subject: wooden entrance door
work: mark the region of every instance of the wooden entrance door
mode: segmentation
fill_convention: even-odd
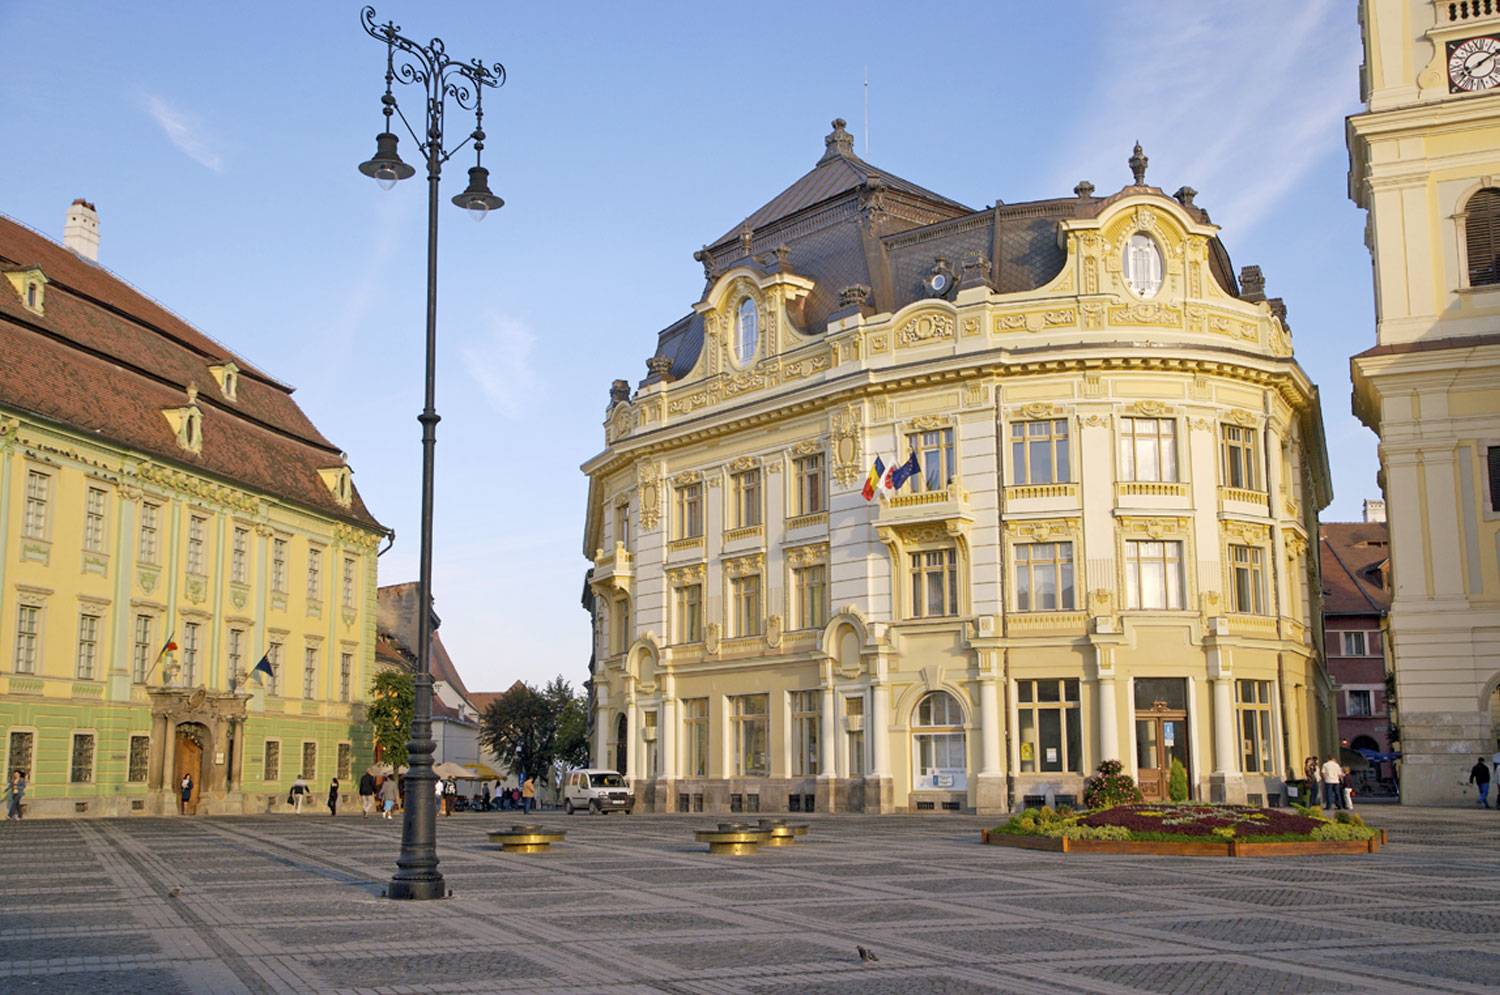
[[[1171,766],[1173,759],[1179,760],[1192,778],[1188,766],[1186,711],[1154,710],[1149,713],[1136,713],[1135,723],[1137,762],[1137,782],[1145,801],[1158,801],[1167,799]]]
[[[186,814],[195,814],[202,787],[202,748],[196,736],[188,729],[179,727],[176,735],[175,756],[175,775],[171,785],[174,801],[181,799],[181,783],[184,775],[191,775],[193,782],[192,792],[189,801],[181,807]]]

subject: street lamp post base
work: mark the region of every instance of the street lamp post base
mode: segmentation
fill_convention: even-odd
[[[445,882],[440,874],[409,879],[393,878],[387,892],[390,899],[397,900],[427,900],[440,899],[446,896]]]

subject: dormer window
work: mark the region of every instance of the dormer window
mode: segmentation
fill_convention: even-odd
[[[208,368],[219,386],[223,397],[231,401],[237,400],[238,368],[233,362],[228,362],[211,366]]]
[[[188,403],[185,407],[164,409],[163,413],[176,437],[177,444],[182,448],[195,454],[201,452],[202,440],[202,412],[196,402],[198,392],[196,386],[190,385],[188,389]]]
[[[19,299],[29,311],[39,315],[43,313],[45,290],[48,279],[39,267],[32,267],[28,269],[6,273]]]
[[[338,504],[347,508],[352,502],[352,472],[346,464],[322,469],[317,470],[321,478]]]
[[[741,366],[749,365],[755,357],[759,342],[758,312],[755,302],[752,298],[747,297],[742,300],[738,310],[734,348],[734,355],[736,363]]]
[[[27,285],[26,294],[27,299],[26,306],[34,311],[37,307],[38,291],[38,284],[34,281],[28,281]]]
[[[1146,234],[1137,232],[1126,242],[1122,255],[1122,274],[1128,287],[1137,296],[1148,299],[1154,297],[1160,289],[1163,281],[1163,257],[1154,240]]]

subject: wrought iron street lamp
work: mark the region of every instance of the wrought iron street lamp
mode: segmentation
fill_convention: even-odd
[[[478,163],[485,137],[482,127],[482,91],[503,84],[506,72],[499,62],[487,67],[477,58],[466,63],[451,61],[440,38],[421,45],[405,37],[394,23],[376,24],[374,7],[366,6],[360,15],[366,33],[387,45],[386,91],[382,99],[385,128],[377,137],[377,153],[358,169],[387,189],[416,172],[398,156],[398,136],[391,131],[391,117],[398,116],[426,160],[429,186],[427,261],[425,404],[421,416],[423,450],[417,667],[414,677],[414,704],[405,789],[402,847],[388,893],[395,899],[432,899],[445,897],[444,879],[437,868],[435,781],[433,769],[431,644],[432,640],[432,595],[431,591],[435,429],[439,419],[434,407],[435,377],[438,190],[442,165],[472,140],[477,162],[469,171],[469,187],[452,200],[478,221],[504,203],[488,189],[488,171]],[[453,150],[444,150],[443,131],[446,101],[451,98],[458,107],[475,111],[475,130]],[[392,84],[398,79],[404,84],[414,84],[425,90],[425,126],[420,135],[412,129],[392,93]]]

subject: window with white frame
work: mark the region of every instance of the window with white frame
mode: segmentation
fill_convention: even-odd
[[[51,487],[51,475],[35,470],[28,470],[25,487],[25,499],[22,528],[22,535],[27,538],[44,539],[48,537],[49,514]]]
[[[1019,766],[1021,773],[1082,772],[1082,730],[1079,703],[1079,680],[1070,678],[1035,680],[1019,680],[1016,684]]]
[[[322,573],[323,547],[310,544],[308,553],[306,595],[307,601],[313,604],[320,603],[322,599]]]
[[[201,642],[201,624],[197,622],[187,622],[184,626],[184,638],[182,646],[183,657],[181,681],[184,686],[196,686],[199,682],[199,661]]]
[[[828,588],[826,576],[826,566],[822,564],[813,564],[792,569],[793,593],[796,609],[795,628],[804,629],[822,628],[827,622],[828,608]]]
[[[147,782],[149,771],[150,739],[149,735],[130,735],[127,774],[127,780],[131,783],[142,783]]]
[[[702,640],[702,583],[682,583],[674,586],[674,634],[676,643],[694,643]]]
[[[912,618],[926,618],[959,615],[958,583],[956,550],[951,548],[921,551],[908,554],[910,597],[907,615]]]
[[[761,469],[755,468],[731,474],[732,512],[731,516],[732,528],[742,528],[755,526],[761,524]]]
[[[956,699],[946,691],[935,691],[926,695],[917,706],[913,719],[913,755],[915,762],[916,786],[921,787],[944,787],[943,775],[956,771],[963,771],[967,769],[966,738],[963,728],[963,713]]]
[[[18,609],[14,663],[15,672],[21,674],[36,674],[38,653],[41,631],[41,608],[22,604]]]
[[[1070,611],[1075,609],[1073,546],[1071,542],[1017,544],[1013,549],[1016,575],[1016,606],[1018,611]]]
[[[818,513],[826,510],[824,459],[823,454],[817,453],[793,459],[793,480],[795,489],[793,507],[795,517]]]
[[[732,734],[734,754],[734,776],[769,776],[769,694],[760,694],[730,696]]]
[[[1184,571],[1181,541],[1147,541],[1127,540],[1125,544],[1126,594],[1126,608],[1131,609],[1158,609],[1181,610],[1185,603]]]
[[[700,537],[703,533],[702,482],[678,483],[675,488],[675,519],[676,539],[684,539]]]
[[[622,544],[627,551],[631,550],[632,544],[630,512],[630,505],[628,500],[615,505],[614,537],[616,542]]]
[[[271,588],[274,593],[287,593],[287,560],[289,544],[287,540],[279,537],[272,540],[271,574]]]
[[[945,428],[907,434],[908,449],[918,455],[920,472],[911,476],[906,486],[909,491],[914,492],[943,490],[958,473],[953,428]]]
[[[339,701],[346,702],[351,700],[353,661],[353,653],[343,652],[340,656],[340,668]]]
[[[864,699],[862,695],[850,695],[843,698],[846,723],[846,745],[850,777],[865,775],[867,767],[865,760],[865,735],[863,727]]]
[[[245,631],[237,627],[232,627],[228,630],[227,647],[227,658],[229,673],[232,680],[237,681],[246,679],[248,675],[243,671],[244,659]]]
[[[88,487],[85,500],[84,551],[103,553],[105,548],[105,523],[107,492],[102,488]]]
[[[29,783],[33,779],[32,769],[35,739],[35,732],[12,730],[9,735],[5,771],[8,778],[10,772],[20,771]]]
[[[96,675],[98,644],[100,621],[100,615],[85,612],[79,615],[78,639],[75,676],[80,680],[93,680]]]
[[[279,696],[280,688],[283,642],[279,641],[270,641],[265,655],[273,673],[264,681],[269,696]]]
[[[280,741],[268,739],[264,741],[262,780],[268,782],[280,780]]]
[[[304,650],[304,666],[302,696],[305,699],[312,699],[316,697],[316,686],[318,651],[316,647],[308,646]]]
[[[709,718],[707,697],[682,700],[684,736],[684,774],[689,777],[706,777],[708,773],[709,755]]]
[[[72,745],[70,759],[70,783],[91,783],[94,779],[95,737],[94,733],[73,733],[72,738]]]
[[[192,515],[189,521],[186,564],[187,572],[194,575],[203,575],[205,571],[204,551],[207,519],[202,516]]]
[[[305,779],[311,781],[316,779],[317,754],[318,744],[314,741],[304,741],[302,745],[302,757],[301,776]]]
[[[1272,734],[1272,687],[1270,681],[1238,679],[1235,683],[1236,705],[1242,742],[1243,769],[1246,774],[1274,774],[1274,742]]]
[[[1263,552],[1259,547],[1229,545],[1230,566],[1232,582],[1230,586],[1231,601],[1230,612],[1261,614],[1266,614],[1266,583]]]
[[[1144,482],[1174,482],[1179,480],[1176,443],[1175,420],[1168,418],[1148,418],[1124,417],[1120,419],[1119,438],[1119,473],[1121,481]]]
[[[356,592],[356,574],[357,562],[354,557],[346,556],[343,561],[341,589],[342,608],[353,610],[355,606]]]
[[[820,690],[806,690],[790,692],[790,704],[792,728],[792,775],[797,776],[816,776],[819,771]]]
[[[352,744],[340,741],[337,745],[336,764],[336,771],[335,776],[342,782],[347,782],[352,777]]]
[[[761,578],[759,573],[730,578],[731,637],[760,635],[761,630]]]
[[[623,654],[628,650],[632,639],[632,623],[629,598],[622,596],[614,601],[612,607],[612,625],[613,643],[611,649],[612,654]]]
[[[150,614],[139,614],[135,617],[132,648],[132,683],[142,684],[146,682],[149,668],[154,662],[152,658],[154,619]]]
[[[736,363],[740,366],[746,366],[755,359],[759,341],[758,312],[754,299],[747,297],[742,300],[737,313],[734,355]]]
[[[1358,717],[1369,717],[1373,715],[1373,691],[1366,689],[1348,691],[1348,715]]]
[[[1071,481],[1069,447],[1068,419],[1049,419],[1037,421],[1013,423],[1011,427],[1013,476],[1015,484],[1039,484]]]
[[[231,556],[231,583],[246,584],[248,571],[249,529],[241,526],[235,526],[232,533]]]
[[[1366,633],[1362,631],[1342,632],[1342,655],[1348,657],[1366,656]]]
[[[160,506],[154,503],[146,502],[141,505],[141,518],[138,539],[138,556],[142,564],[151,565],[159,565],[159,530]]]
[[[1255,430],[1249,427],[1231,424],[1220,424],[1221,444],[1221,480],[1224,486],[1248,490],[1261,490],[1257,456]]]

